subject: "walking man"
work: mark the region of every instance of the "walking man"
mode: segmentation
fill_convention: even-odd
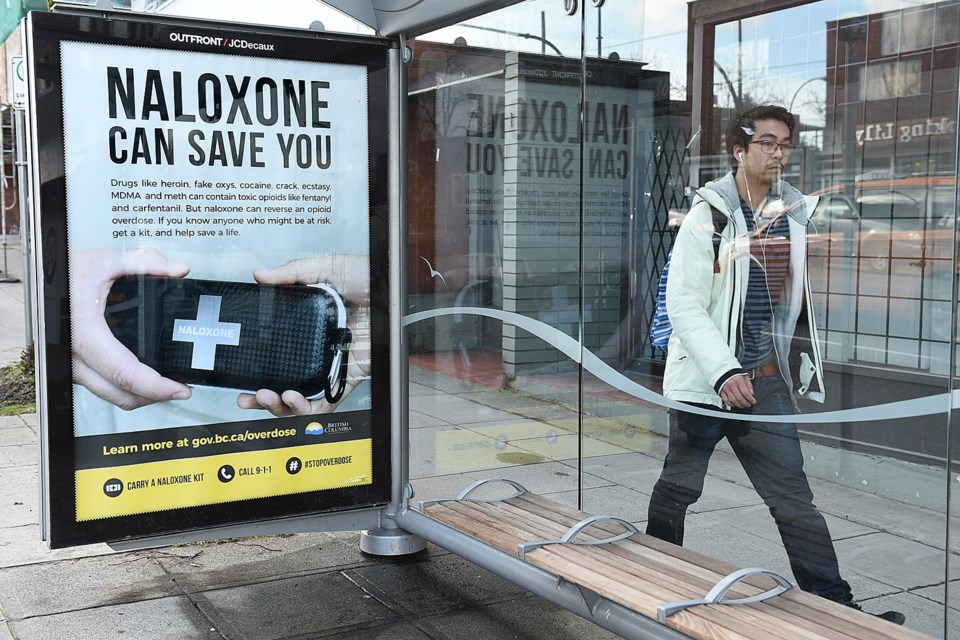
[[[849,584],[840,576],[836,554],[825,520],[816,507],[803,467],[803,458],[795,423],[740,420],[739,415],[793,415],[799,395],[823,402],[822,369],[805,265],[808,209],[804,196],[781,178],[792,151],[795,119],[784,107],[769,105],[753,108],[730,121],[725,142],[736,169],[701,188],[683,222],[673,248],[666,290],[666,311],[672,326],[663,385],[666,397],[689,404],[690,411],[671,411],[669,450],[649,504],[647,534],[682,546],[686,509],[700,498],[710,457],[720,440],[727,438],[751,482],[775,519],[796,580],[801,589],[855,608]],[[808,328],[810,335],[796,343],[806,345],[799,357],[790,357],[797,327]],[[878,617],[902,625],[905,616],[889,610]],[[724,411],[724,417],[705,416],[698,410]],[[805,306],[807,322],[797,323]]]

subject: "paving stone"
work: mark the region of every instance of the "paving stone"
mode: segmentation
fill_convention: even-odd
[[[412,481],[416,494],[415,500],[450,498],[477,480],[491,478],[506,478],[517,482],[530,491],[545,495],[555,492],[575,490],[577,486],[577,468],[558,462],[547,462],[539,464],[520,465],[496,470],[486,470],[419,478]],[[612,483],[585,473],[581,481],[586,488],[608,485]],[[503,490],[496,496],[501,497],[512,492],[510,487],[503,485]]]
[[[408,393],[409,397],[416,397],[432,395],[436,395],[442,393],[435,388],[411,381],[408,386]]]
[[[646,522],[649,496],[637,491],[621,486],[611,485],[587,489],[583,491],[582,511],[595,515],[611,515],[625,520],[635,525]],[[572,508],[577,508],[578,491],[573,491],[548,494],[551,499]],[[644,526],[639,526],[640,531],[644,530]]]
[[[944,610],[943,606],[911,593],[897,593],[871,599],[860,600],[859,603],[866,612],[879,613],[889,610],[900,611],[906,615],[905,627],[924,633],[934,638],[946,638],[946,640],[960,640],[960,627],[957,618],[952,618],[949,627],[950,631],[949,635],[944,636]]]
[[[796,583],[792,573],[786,553],[781,543],[769,541],[759,537],[744,535],[731,531],[730,527],[711,518],[709,514],[692,514],[687,517],[684,546],[717,559],[723,560],[741,568],[758,567],[774,571]],[[849,582],[855,599],[872,598],[890,593],[898,590],[890,585],[872,579],[857,572],[841,559],[840,564],[841,575]]]
[[[408,417],[408,424],[410,429],[417,429],[425,427],[450,426],[450,423],[442,419],[433,417],[426,414],[411,410]]]
[[[525,464],[542,462],[543,458],[525,451],[514,446],[475,432],[454,427],[431,427],[414,430],[410,434],[410,449],[411,453],[410,470],[411,478],[478,471],[484,470],[489,475],[501,475],[499,470]]]
[[[0,431],[5,431],[15,429],[25,428],[27,424],[23,416],[19,415],[14,415],[12,416],[0,416]],[[0,438],[0,442],[6,439],[4,438]]]
[[[116,553],[105,544],[88,545],[64,549],[51,550],[41,539],[39,525],[35,523],[13,527],[0,527],[0,568],[28,565],[45,562],[95,556],[112,555]]]
[[[707,514],[688,514],[685,523],[684,547],[730,563],[740,568],[757,567],[774,571],[793,581],[792,573],[784,550],[781,544],[750,535],[744,535],[738,531],[732,530],[726,524],[716,521]]]
[[[754,535],[775,543],[780,543],[781,539],[778,528],[768,508],[762,504],[724,510],[712,511],[707,514],[710,518],[725,524],[734,531],[740,531],[739,535],[749,534]],[[836,541],[875,532],[872,528],[828,515],[824,515],[832,538]]]
[[[468,399],[497,409],[514,412],[521,410],[530,408],[548,406],[548,403],[541,399],[521,394],[515,391],[509,390],[497,390],[495,391],[488,391],[465,394],[462,396]]]
[[[944,584],[942,583],[935,586],[912,590],[911,593],[925,598],[942,605],[944,601]],[[960,580],[951,580],[950,585],[949,597],[950,601],[949,605],[951,609],[954,609],[960,612]],[[956,613],[956,619],[958,624],[960,624],[960,613]]]
[[[29,427],[22,423],[18,426],[10,426],[0,430],[0,447],[18,445],[31,445],[36,448],[37,439],[34,431]]]
[[[624,486],[639,492],[649,494],[659,476],[662,466],[662,460],[640,453],[631,452],[623,454],[584,459],[583,471],[604,479],[612,483]]]
[[[107,640],[223,640],[224,636],[202,615],[186,596],[157,599],[120,605],[87,609],[54,615],[36,617],[9,623],[14,636],[18,640],[49,640],[72,639]]]
[[[618,636],[560,607],[538,597],[532,596],[424,619],[417,623],[433,637],[451,640],[469,638],[481,638],[485,640],[508,640],[542,638],[554,640],[615,640]]]
[[[344,633],[337,631],[329,635],[318,635],[313,637],[335,637],[339,640],[437,640],[434,636],[428,635],[419,629],[412,623],[406,622],[402,623],[367,627],[357,631]]]
[[[39,457],[38,449],[35,443],[14,445],[7,445],[3,443],[2,435],[0,438],[0,468],[27,466],[37,466]]]
[[[439,393],[458,395],[475,391],[483,391],[485,387],[444,375],[415,367],[410,367],[410,382],[432,389]]]
[[[122,604],[181,594],[182,592],[171,578],[155,560],[132,553],[104,557],[73,559],[0,569],[0,605],[8,618],[14,620],[111,605]]]
[[[811,478],[811,483],[817,503],[821,511],[916,541],[945,549],[946,516],[945,511],[935,511],[918,506],[888,499],[847,487]],[[960,517],[953,512],[951,522],[950,550],[954,553],[960,553]]]
[[[565,435],[549,434],[543,437],[517,440],[511,440],[511,444],[522,450],[529,451],[549,460],[568,461],[576,462],[577,456],[581,455],[585,458],[619,454],[628,452],[624,448],[597,440],[583,439],[576,435]]]
[[[420,560],[397,562],[359,568],[345,571],[344,575],[365,591],[392,609],[403,612],[405,616],[421,617],[439,614],[501,601],[526,592],[521,588],[455,555],[432,558],[426,562]]]
[[[544,422],[558,421],[565,422],[576,418],[577,415],[575,411],[559,405],[546,402],[542,404],[524,408],[517,409],[516,413],[523,417]]]
[[[743,486],[708,474],[705,479],[703,493],[699,500],[688,509],[692,513],[708,513],[716,511],[721,511],[754,505],[761,505],[763,501],[752,486]]]
[[[919,587],[925,587],[944,582],[944,554],[942,550],[883,532],[877,532],[851,539],[837,541],[836,546],[838,557],[842,566],[872,579],[895,587],[900,590],[909,590]],[[955,575],[960,569],[960,558],[953,556],[950,562],[951,572]]]
[[[347,568],[390,561],[363,554],[359,548],[359,532],[336,532],[254,537],[218,542],[179,545],[158,550],[147,550],[139,553],[151,555],[173,576],[185,591],[190,592],[251,584],[259,581],[317,573],[340,567]]]
[[[200,609],[227,637],[257,640],[278,640],[286,638],[307,638],[316,635],[337,635],[368,627],[401,621],[398,614],[367,594],[338,572],[327,572],[199,593],[194,596]]]
[[[0,467],[0,512],[2,516],[0,523],[0,529],[37,523],[39,519],[37,467],[32,465],[26,466]]]
[[[448,419],[455,416],[459,419],[465,419],[473,423],[497,420],[508,420],[516,418],[516,414],[503,411],[453,395],[440,395],[425,397],[411,398],[410,403],[411,408],[435,418]]]

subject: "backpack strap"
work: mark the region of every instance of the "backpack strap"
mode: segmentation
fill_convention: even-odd
[[[666,289],[672,253],[671,249],[659,278],[653,316],[651,320],[650,331],[651,345],[661,350],[666,350],[672,333],[672,326],[667,315],[666,306]],[[714,232],[712,238],[714,250],[714,271],[719,273],[719,252],[722,239],[721,235],[729,221],[728,217],[711,205],[713,220]]]
[[[728,217],[716,208],[711,205],[714,230],[712,238],[714,250],[714,272],[719,273],[719,261],[720,245],[722,241],[722,234],[726,227],[729,221]]]

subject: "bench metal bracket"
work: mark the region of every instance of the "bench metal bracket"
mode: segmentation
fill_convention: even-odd
[[[695,606],[710,604],[731,605],[738,605],[759,602],[781,594],[793,588],[792,584],[787,579],[772,571],[759,568],[745,568],[730,574],[717,583],[702,600],[690,600],[678,601],[662,604],[657,607],[658,620],[664,624],[669,616]],[[723,599],[727,592],[736,584],[745,578],[759,575],[767,576],[776,582],[777,586],[772,589],[750,597],[728,600]]]
[[[579,592],[584,604],[591,613],[595,615],[599,605],[604,602],[604,598],[595,591],[577,583],[558,576],[558,587],[563,588],[565,584],[567,588],[575,589]]]
[[[618,541],[639,533],[638,529],[628,521],[612,516],[602,515],[585,518],[570,528],[560,539],[552,540],[535,540],[518,544],[518,556],[523,559],[526,553],[545,546],[557,544],[600,545]],[[615,522],[624,527],[625,531],[615,536],[598,540],[575,540],[576,536],[591,525],[607,521]]]
[[[520,496],[528,492],[527,489],[517,482],[503,478],[488,478],[479,480],[471,484],[467,487],[456,497],[444,498],[419,501],[419,511],[424,512],[424,509],[434,504],[450,501],[458,501],[467,500],[472,493],[484,485],[501,482],[512,486],[516,491],[514,494],[496,499],[497,501],[504,500]]]

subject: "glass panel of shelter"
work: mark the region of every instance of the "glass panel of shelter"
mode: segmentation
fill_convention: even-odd
[[[648,339],[660,272],[696,189],[731,170],[723,129],[735,114],[756,104],[779,103],[795,115],[794,149],[782,177],[803,193],[820,196],[809,217],[806,257],[811,310],[822,344],[825,403],[801,399],[796,420],[805,472],[839,558],[840,571],[866,610],[904,610],[909,626],[941,638],[957,613],[945,605],[945,575],[956,580],[957,522],[947,498],[958,446],[946,407],[958,371],[956,269],[958,2],[873,5],[828,0],[803,4],[766,2],[730,12],[728,4],[699,0],[688,12],[697,19],[685,25],[686,7],[587,3],[580,18],[566,18],[551,1],[523,3],[417,39],[410,77],[410,311],[434,311],[433,317],[410,326],[412,480],[421,499],[450,494],[479,477],[504,476],[591,513],[617,515],[645,528],[649,501],[668,449],[669,423],[661,388],[665,357]],[[688,509],[684,545],[742,566],[763,565],[795,580],[776,525],[728,444],[720,443],[706,475],[704,496]],[[834,420],[829,411],[854,410]]]
[[[449,496],[478,478],[505,477],[522,482],[529,490],[564,494],[576,505],[578,482],[578,370],[581,297],[579,186],[580,23],[552,2],[539,0],[482,16],[416,39],[409,74],[410,220],[408,311],[427,312],[428,318],[409,326],[411,475],[418,499]]]

